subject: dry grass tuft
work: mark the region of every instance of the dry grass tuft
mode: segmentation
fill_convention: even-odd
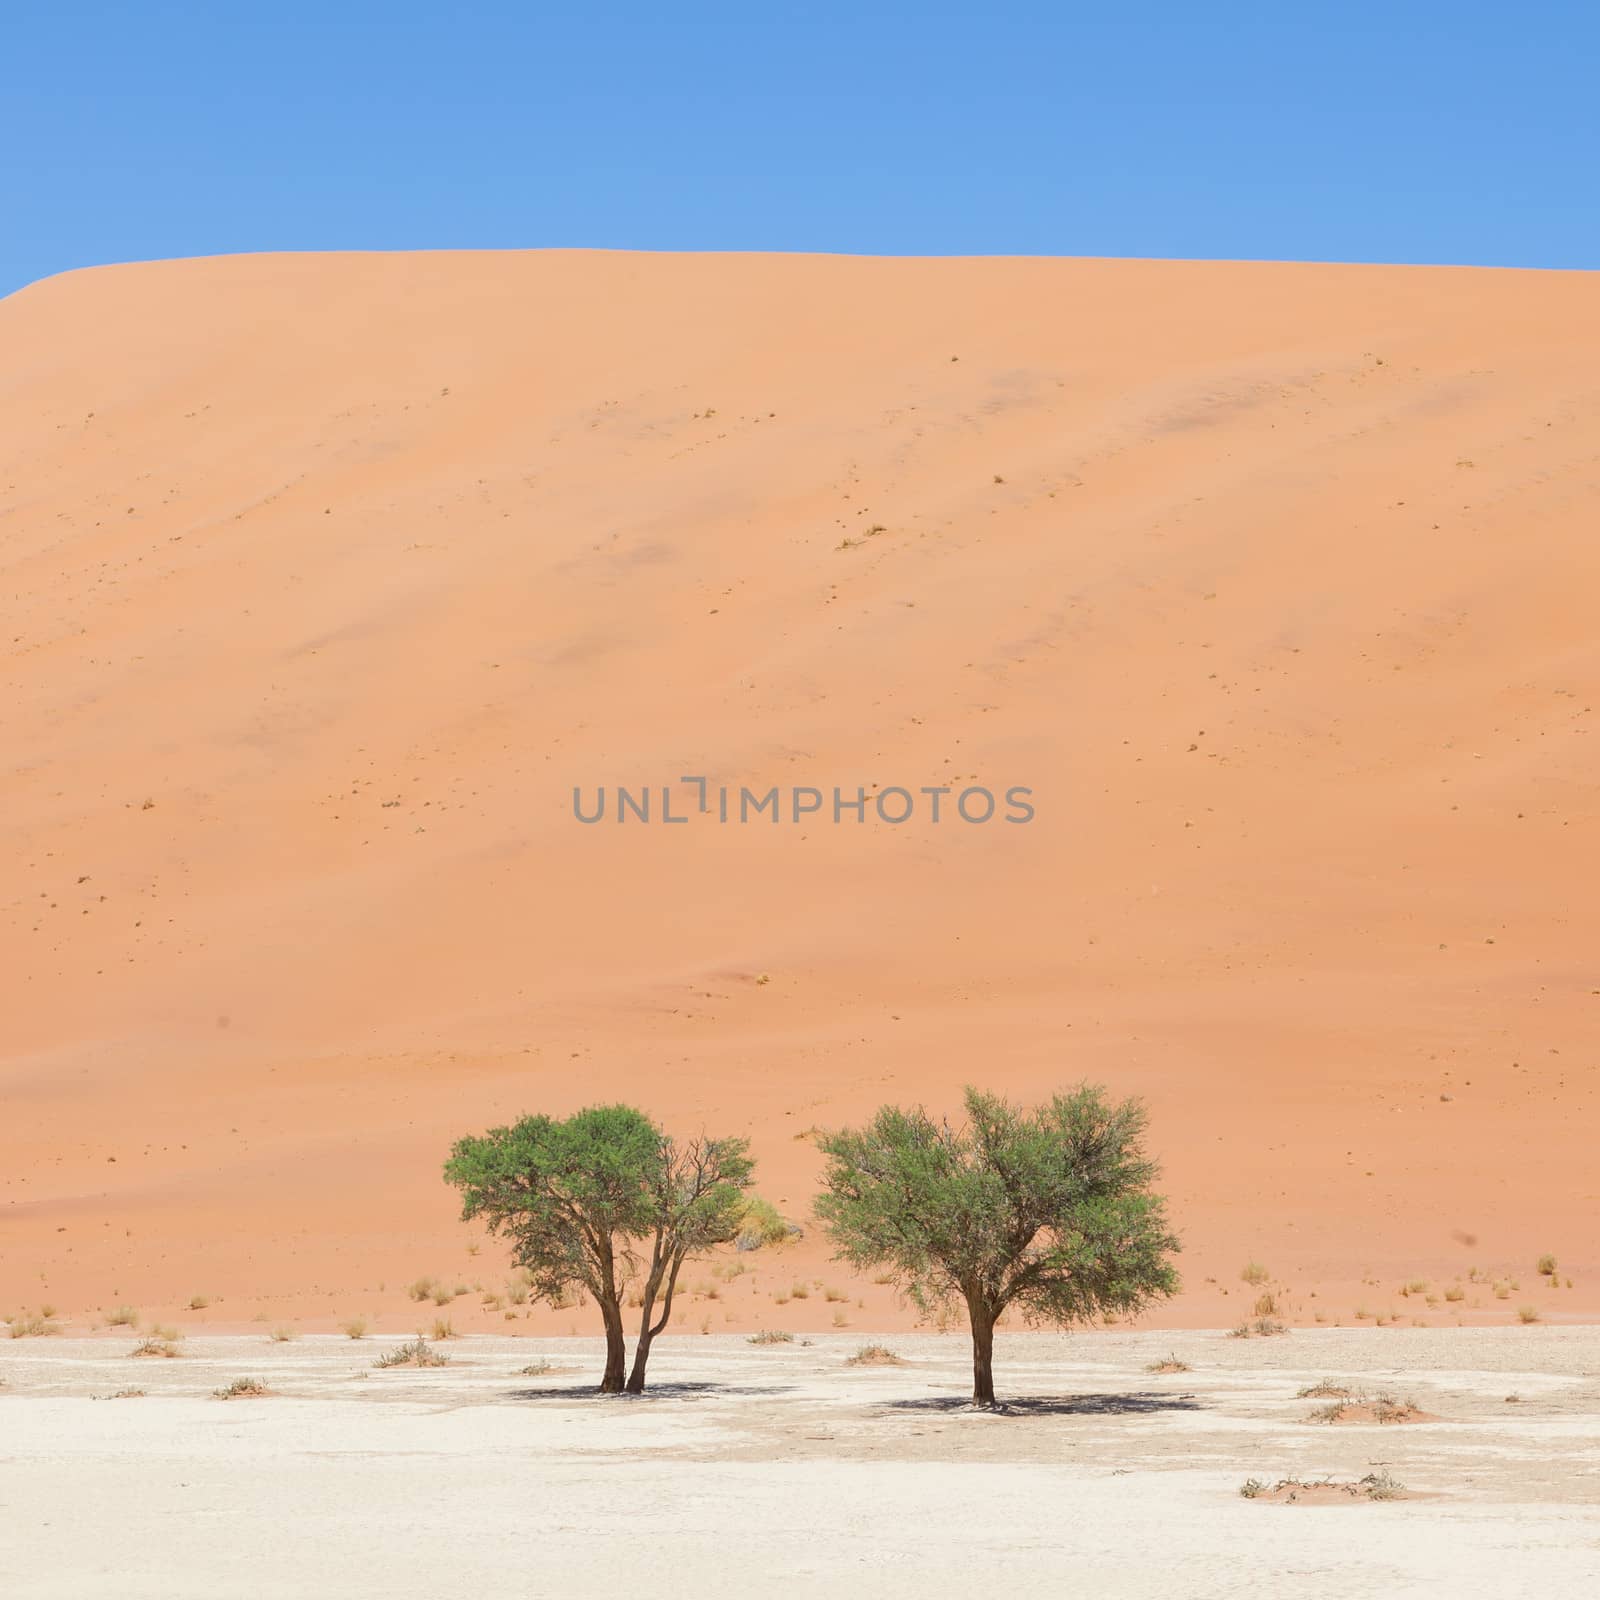
[[[268,1397],[273,1393],[264,1381],[256,1378],[246,1377],[236,1379],[224,1387],[213,1391],[214,1397],[220,1400],[249,1399]]]
[[[862,1347],[844,1363],[849,1366],[882,1367],[898,1367],[907,1365],[904,1359],[895,1352],[885,1346],[875,1344]]]
[[[374,1361],[374,1367],[379,1369],[404,1367],[421,1368],[431,1368],[440,1367],[448,1363],[448,1357],[432,1348],[423,1337],[419,1336],[388,1351]]]

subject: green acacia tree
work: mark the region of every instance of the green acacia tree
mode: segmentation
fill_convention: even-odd
[[[512,1245],[514,1262],[528,1272],[531,1294],[555,1303],[576,1285],[587,1290],[599,1306],[607,1343],[600,1393],[642,1392],[650,1344],[666,1325],[679,1272],[686,1258],[736,1235],[753,1169],[744,1140],[696,1138],[681,1147],[635,1107],[614,1105],[588,1108],[562,1120],[539,1114],[456,1142],[444,1169],[445,1179],[463,1193],[463,1220],[480,1219]],[[627,1377],[622,1296],[643,1270],[643,1317],[633,1370]],[[650,1264],[642,1270],[637,1244],[650,1240]]]
[[[1110,1313],[1129,1313],[1177,1290],[1177,1278],[1168,1258],[1180,1245],[1166,1223],[1164,1200],[1149,1189],[1159,1169],[1141,1153],[1146,1116],[1137,1100],[1109,1103],[1100,1087],[1083,1085],[1030,1110],[970,1087],[965,1092],[966,1124],[956,1128],[918,1108],[883,1107],[863,1130],[828,1133],[817,1142],[828,1160],[816,1211],[842,1258],[859,1267],[888,1267],[917,1306],[930,1311],[958,1299],[966,1303],[973,1345],[973,1404],[993,1407],[993,1334],[1000,1315],[1014,1305],[1027,1320],[1066,1326]]]

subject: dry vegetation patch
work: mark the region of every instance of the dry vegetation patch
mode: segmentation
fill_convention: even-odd
[[[263,1380],[250,1377],[243,1377],[234,1380],[224,1387],[213,1391],[214,1397],[220,1400],[251,1399],[269,1397],[273,1392]]]
[[[386,1352],[373,1363],[375,1368],[436,1368],[447,1364],[449,1358],[435,1349],[423,1338],[419,1336]]]
[[[1440,1417],[1423,1411],[1410,1400],[1398,1401],[1386,1392],[1372,1395],[1342,1391],[1343,1398],[1338,1398],[1312,1412],[1307,1421],[1333,1425],[1372,1423],[1381,1424],[1402,1424],[1439,1421]]]
[[[899,1367],[907,1365],[906,1361],[895,1352],[884,1346],[874,1344],[863,1347],[846,1360],[846,1365],[860,1367]]]
[[[1329,1478],[1306,1480],[1285,1478],[1272,1485],[1255,1478],[1248,1479],[1239,1490],[1241,1497],[1261,1503],[1290,1504],[1345,1504],[1355,1501],[1380,1501],[1406,1498],[1406,1487],[1385,1470],[1370,1474],[1354,1482],[1339,1482]]]

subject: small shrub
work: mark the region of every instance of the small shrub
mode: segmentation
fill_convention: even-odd
[[[810,1290],[807,1284],[798,1281],[789,1289],[790,1297],[796,1300],[805,1300],[809,1298]]]
[[[1259,1295],[1253,1308],[1257,1317],[1268,1317],[1275,1316],[1279,1310],[1279,1306],[1276,1296],[1270,1290]]]
[[[1519,1306],[1517,1314],[1519,1321],[1523,1324],[1531,1324],[1540,1321],[1540,1313],[1536,1307],[1529,1305]]]
[[[119,1307],[106,1314],[106,1321],[109,1326],[125,1326],[131,1328],[136,1328],[139,1321],[139,1313],[131,1307]]]
[[[1539,1256],[1537,1263],[1537,1270],[1540,1275],[1548,1277],[1553,1277],[1557,1269],[1557,1261],[1554,1255],[1547,1253]]]
[[[1299,1390],[1296,1397],[1301,1399],[1310,1398],[1347,1399],[1351,1398],[1352,1391],[1330,1379],[1325,1378],[1317,1383]]]
[[[1191,1371],[1190,1365],[1176,1357],[1175,1353],[1171,1353],[1165,1358],[1148,1364],[1145,1370],[1150,1373],[1159,1375]]]
[[[439,1367],[448,1363],[448,1357],[433,1349],[423,1337],[419,1336],[388,1351],[374,1362],[374,1368],[417,1367]]]
[[[828,1287],[824,1292],[824,1300],[830,1303],[846,1303],[849,1297],[843,1292],[833,1287]]]
[[[341,1324],[342,1331],[352,1340],[359,1340],[364,1338],[368,1331],[369,1324],[365,1317],[358,1316],[350,1319]]]
[[[425,1276],[415,1280],[407,1286],[406,1293],[413,1301],[420,1303],[433,1297],[436,1287],[436,1280],[429,1276]]]
[[[145,1397],[145,1391],[138,1388],[130,1387],[116,1391],[107,1398],[115,1400]]]
[[[753,1345],[761,1346],[779,1344],[788,1344],[794,1342],[794,1335],[788,1331],[768,1330],[762,1330],[748,1337],[747,1342]]]
[[[176,1343],[184,1337],[181,1331],[172,1326],[156,1324],[149,1330],[150,1336],[163,1342]]]
[[[872,1344],[861,1348],[852,1356],[847,1359],[846,1365],[879,1367],[886,1366],[904,1366],[906,1361],[896,1353],[884,1345]]]
[[[157,1337],[147,1337],[129,1353],[131,1357],[175,1358],[181,1353],[175,1342]]]
[[[285,1325],[279,1325],[272,1328],[269,1335],[270,1341],[275,1343],[282,1342],[290,1342],[296,1340],[299,1336],[297,1331]]]
[[[752,1197],[745,1203],[740,1230],[735,1240],[736,1249],[742,1252],[754,1251],[765,1246],[779,1245],[799,1235],[800,1230],[788,1222],[771,1203],[759,1197]]]
[[[1465,1290],[1460,1284],[1452,1284],[1444,1290],[1444,1299],[1448,1302],[1456,1303],[1462,1301],[1465,1297]]]
[[[200,1311],[208,1308],[211,1303],[210,1297],[204,1294],[196,1294],[191,1297],[187,1307],[192,1311]]]
[[[42,1315],[25,1313],[19,1313],[8,1319],[10,1338],[15,1339],[56,1335],[61,1332],[61,1325]]]
[[[430,1337],[437,1342],[458,1337],[449,1318],[435,1318],[431,1326]]]
[[[542,1376],[554,1370],[551,1361],[542,1359],[518,1369],[518,1375],[527,1376]]]
[[[1267,1269],[1258,1262],[1250,1261],[1241,1269],[1240,1276],[1241,1280],[1253,1287],[1260,1287],[1269,1281],[1270,1275]]]
[[[1404,1485],[1385,1469],[1377,1473],[1367,1475],[1359,1481],[1359,1486],[1370,1500],[1384,1501],[1404,1498]]]
[[[1257,1498],[1269,1487],[1264,1481],[1252,1476],[1242,1484],[1238,1492],[1243,1497],[1249,1499]]]
[[[226,1386],[213,1391],[214,1397],[220,1400],[230,1400],[244,1398],[259,1398],[269,1396],[272,1392],[263,1380],[255,1378],[246,1377],[235,1379]]]

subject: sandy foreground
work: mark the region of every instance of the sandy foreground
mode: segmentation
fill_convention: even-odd
[[[438,1171],[453,1138],[523,1113],[622,1097],[681,1131],[748,1134],[765,1194],[804,1227],[820,1161],[811,1135],[899,1099],[950,1109],[966,1080],[1029,1098],[1086,1077],[1146,1098],[1184,1253],[1173,1324],[1230,1326],[1250,1309],[1239,1270],[1264,1263],[1290,1320],[1569,1321],[1600,1317],[1600,1068],[1600,682],[1597,400],[1600,274],[1222,263],[654,255],[553,252],[181,260],[68,274],[0,301],[0,974],[0,1313],[56,1307],[75,1329],[122,1303],[203,1336],[265,1316],[324,1332],[355,1313],[406,1329],[419,1274],[498,1290],[504,1256],[464,1229]],[[660,791],[690,774],[733,790],[1032,789],[1030,824],[842,819],[662,824]],[[781,1266],[710,1308],[714,1334],[830,1323],[780,1304],[791,1276],[834,1276],[812,1228]],[[843,1279],[857,1330],[911,1320],[885,1288]],[[616,786],[653,793],[655,822],[615,821]],[[506,1332],[502,1311],[459,1302],[458,1328]],[[575,821],[572,794],[613,793],[604,826]],[[517,1330],[566,1336],[573,1318],[541,1310]]]
[[[1106,1597],[1285,1595],[1311,1600],[1364,1596],[1579,1597],[1600,1579],[1600,1333],[1587,1329],[1314,1330],[1247,1342],[1213,1332],[1001,1336],[996,1373],[1013,1409],[1001,1417],[962,1410],[968,1346],[956,1335],[895,1336],[904,1367],[850,1367],[861,1340],[835,1335],[758,1348],[727,1336],[666,1338],[645,1400],[597,1400],[589,1389],[599,1355],[595,1341],[474,1337],[448,1343],[448,1367],[378,1371],[371,1364],[394,1340],[193,1338],[179,1359],[130,1360],[128,1339],[57,1339],[0,1349],[0,1576],[20,1592],[63,1597],[614,1594],[939,1596],[973,1591]],[[1248,1477],[1354,1480],[1384,1469],[1406,1486],[1406,1499],[1317,1505],[1260,1503],[1238,1494]],[[1438,1422],[1323,1426],[1297,1390],[1328,1378],[1414,1402]],[[219,1402],[210,1392],[243,1375],[266,1380],[271,1398]],[[1171,1351],[1191,1370],[1155,1376],[1147,1368]]]

